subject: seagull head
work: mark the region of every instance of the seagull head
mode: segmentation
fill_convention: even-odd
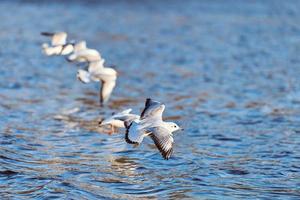
[[[169,131],[173,132],[181,130],[183,130],[183,128],[179,127],[180,126],[173,122],[167,122],[167,127]]]
[[[99,127],[103,127],[108,125],[112,125],[113,120],[110,118],[106,119],[102,119],[101,121],[99,121],[98,125]]]

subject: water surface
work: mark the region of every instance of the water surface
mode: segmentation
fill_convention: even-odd
[[[0,196],[5,199],[167,199],[300,199],[300,60],[300,26],[299,1],[211,1],[198,1],[92,1],[71,3],[56,1],[51,3],[30,1],[0,2],[0,74]],[[179,123],[186,131],[174,135],[175,142],[174,153],[170,160],[164,161],[150,139],[136,149],[125,143],[122,129],[119,134],[109,135],[97,127],[97,121],[113,112],[131,107],[135,113],[141,112],[146,97],[151,97],[166,104],[165,118]],[[86,39],[89,47],[98,49],[109,65],[115,65],[120,74],[118,84],[109,104],[103,110],[98,107],[98,84],[83,85],[75,79],[78,66],[67,63],[63,57],[47,57],[41,54],[40,44],[46,40],[38,33],[53,30],[65,30],[74,40]]]

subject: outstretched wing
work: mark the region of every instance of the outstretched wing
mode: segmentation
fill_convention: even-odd
[[[138,120],[139,118],[139,116],[134,114],[126,114],[128,115],[118,116],[114,117],[114,119],[122,121],[125,123],[126,122],[127,124],[133,122],[131,121]]]
[[[119,120],[123,122],[131,120],[130,119],[130,115],[133,115],[128,113],[130,113],[132,109],[127,109],[123,111],[118,113],[114,114],[101,122],[102,124],[106,124],[111,123],[111,121],[115,120]],[[130,122],[133,121],[132,119]]]
[[[137,122],[133,121],[130,125],[127,125],[125,121],[125,125],[126,129],[125,137],[125,141],[130,144],[140,144],[145,136],[144,132],[140,129],[139,128],[139,124]]]
[[[67,33],[65,32],[59,32],[55,33],[51,32],[41,32],[41,35],[49,37],[52,37],[52,42],[51,40],[52,46],[55,46],[64,45],[68,42],[66,42],[67,38]]]
[[[67,33],[63,32],[57,32],[59,33],[55,33],[52,37],[52,41],[51,42],[53,46],[65,45],[67,42]]]
[[[100,81],[102,82],[100,92],[100,103],[102,104],[107,102],[110,97],[111,94],[116,84],[116,80],[114,79],[110,79],[112,80]]]
[[[124,114],[128,114],[133,110],[130,108],[125,110],[124,110],[120,113],[124,115]]]
[[[174,140],[172,136],[171,132],[166,129],[162,127],[154,127],[150,129],[151,133],[150,136],[154,142],[156,146],[159,150],[164,159],[168,160],[170,157],[173,151],[173,146]]]
[[[152,99],[148,98],[146,101],[144,110],[142,111],[141,116],[141,120],[148,118],[150,118],[158,120],[162,120],[162,115],[165,108],[165,105],[157,101],[153,101]]]

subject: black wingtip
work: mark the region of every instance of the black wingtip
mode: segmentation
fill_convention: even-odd
[[[173,152],[173,149],[168,150],[170,151],[165,152],[161,152],[162,157],[166,160],[170,160],[169,159],[171,156]]]
[[[133,123],[128,124],[128,122],[124,122],[125,128],[126,126],[125,140],[126,142],[130,144],[134,144],[138,145],[138,142],[131,141],[129,138],[129,130],[132,124]]]
[[[161,155],[165,160],[169,160],[169,159],[171,156],[173,152],[173,148],[171,148],[166,151],[162,148],[161,149],[161,144],[157,139],[155,136],[155,135],[152,134],[150,135],[159,151]]]
[[[131,125],[132,124],[128,121],[124,121],[124,125],[126,129],[129,129]]]
[[[40,34],[44,36],[53,36],[54,34],[55,33],[45,32],[41,32]]]
[[[149,105],[152,100],[151,98],[147,98],[145,103],[145,107],[149,106]]]
[[[145,102],[145,106],[143,111],[142,112],[140,116],[142,118],[144,115],[147,109],[150,105],[152,100],[151,98],[147,98]]]

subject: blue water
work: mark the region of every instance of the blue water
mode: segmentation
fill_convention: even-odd
[[[299,1],[276,1],[193,0],[187,1],[76,1],[72,3],[65,1],[40,2],[28,1],[0,2],[0,161],[0,199],[193,199],[300,199],[300,24]],[[174,135],[174,153],[169,161],[163,160],[150,139],[139,147],[135,148],[125,143],[122,128],[118,133],[109,135],[97,127],[99,119],[126,108],[133,108],[134,113],[141,112],[146,97],[151,97],[166,104],[165,119],[177,122],[186,130]],[[66,62],[63,57],[47,57],[41,54],[41,43],[47,40],[38,33],[53,30],[68,32],[71,39],[86,39],[89,47],[98,49],[109,65],[115,65],[120,75],[110,102],[104,109],[98,106],[98,84],[84,85],[75,79],[78,66]]]

